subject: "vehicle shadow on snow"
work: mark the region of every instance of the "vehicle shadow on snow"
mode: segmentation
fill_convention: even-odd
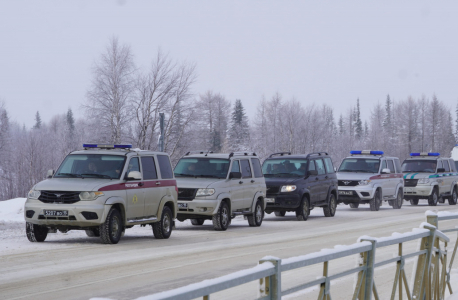
[[[174,230],[181,231],[204,231],[219,232],[215,230],[214,229],[214,228],[211,221],[207,221],[202,225],[198,225],[184,224],[179,226]],[[252,228],[248,225],[248,221],[245,223],[238,221],[238,222],[230,224],[227,230],[239,230],[243,228]],[[251,227],[254,228],[258,228],[256,227]]]
[[[273,214],[269,215],[266,215],[266,216],[263,221],[264,222],[285,222],[289,221],[300,222],[305,222],[303,221],[298,221],[295,215],[294,214],[288,215],[286,215],[282,217],[278,217]],[[317,219],[322,217],[318,216],[315,216],[309,215],[311,216],[308,216],[307,222],[313,219]]]

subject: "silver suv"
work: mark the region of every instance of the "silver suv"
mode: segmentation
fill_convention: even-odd
[[[438,202],[443,204],[447,198],[450,205],[456,205],[457,201],[457,186],[458,176],[455,164],[452,158],[442,158],[439,153],[411,153],[409,158],[405,160],[402,165],[402,170],[404,173],[405,195],[405,199],[410,201],[411,205],[417,205],[420,199],[427,199],[430,206],[436,206]]]
[[[71,152],[64,160],[56,172],[49,170],[47,179],[35,185],[29,193],[25,205],[24,214],[26,222],[26,233],[30,242],[41,242],[45,240],[49,232],[76,230],[85,230],[89,237],[100,237],[105,244],[117,244],[126,229],[138,225],[144,226],[148,224],[152,225],[154,236],[159,239],[165,239],[170,237],[177,211],[177,186],[172,170],[168,154],[160,152],[143,151],[138,149],[131,149],[131,145],[111,145],[83,144],[84,150]]]
[[[372,211],[378,211],[383,201],[388,201],[389,205],[396,209],[401,209],[403,201],[403,187],[404,187],[399,159],[395,157],[387,157],[383,156],[383,151],[358,150],[350,152],[351,156],[347,157],[342,162],[337,173],[339,196],[339,202],[350,205],[351,208],[358,208],[359,204],[365,204],[369,203]]]
[[[238,215],[245,215],[250,226],[260,226],[264,217],[266,185],[259,160],[255,153],[241,152],[226,154],[203,152],[188,152],[177,164],[174,171],[178,186],[178,211],[177,218],[180,222],[190,218],[193,225],[202,225],[205,220],[212,220],[214,230],[226,230],[234,217]]]

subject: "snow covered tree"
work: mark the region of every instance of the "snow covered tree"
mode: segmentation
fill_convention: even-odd
[[[241,100],[237,99],[235,102],[234,107],[231,118],[229,133],[229,148],[234,151],[248,150],[249,142],[250,138],[249,131],[250,130],[247,116],[246,116],[244,108]]]
[[[360,106],[359,97],[357,100],[357,105],[356,105],[354,121],[355,123],[355,135],[356,139],[361,139],[361,138],[363,135],[363,130],[361,116],[360,110]]]
[[[42,125],[41,117],[40,116],[39,112],[38,110],[35,116],[35,124],[33,128],[36,129],[40,129]]]

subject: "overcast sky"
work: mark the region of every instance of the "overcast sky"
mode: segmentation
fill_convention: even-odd
[[[130,45],[138,67],[145,68],[149,66],[159,47],[176,60],[193,62],[197,65],[198,80],[194,87],[196,95],[212,90],[224,95],[230,100],[241,99],[250,117],[254,117],[257,104],[263,95],[268,98],[278,91],[286,101],[294,97],[305,105],[310,103],[327,104],[335,108],[336,119],[360,98],[363,118],[367,119],[375,103],[385,101],[388,93],[394,101],[406,99],[409,95],[419,99],[423,94],[430,98],[434,93],[454,111],[458,98],[458,1],[213,1],[5,1],[0,1],[0,98],[6,105],[12,119],[29,127],[33,126],[35,113],[39,110],[43,121],[48,121],[53,115],[66,112],[70,106],[78,117],[84,117],[84,111],[80,109],[92,77],[91,67],[104,50],[111,36],[117,36],[120,42]]]

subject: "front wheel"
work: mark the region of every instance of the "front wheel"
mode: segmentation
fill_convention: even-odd
[[[161,220],[152,224],[153,233],[156,239],[168,239],[170,236],[172,232],[173,222],[172,212],[170,208],[168,206],[164,206],[162,212]]]
[[[399,189],[396,200],[393,201],[393,209],[401,209],[403,202],[403,191],[400,189]]]
[[[448,199],[449,205],[456,205],[457,203],[457,194],[456,187],[454,187],[451,197]]]
[[[310,208],[308,200],[305,196],[302,200],[300,207],[296,210],[296,217],[298,221],[305,221],[307,220],[310,213]]]
[[[286,213],[286,211],[275,211],[274,214],[275,212],[275,216],[280,217],[284,217]]]
[[[428,202],[429,206],[437,206],[438,200],[439,199],[438,194],[436,189],[434,189],[432,193],[428,198]]]
[[[262,200],[257,200],[255,207],[255,210],[253,214],[248,216],[247,217],[249,225],[249,226],[253,227],[257,227],[261,226],[263,219],[264,215],[262,203]]]
[[[325,217],[333,217],[335,214],[337,206],[336,198],[334,194],[331,193],[329,197],[328,204],[328,205],[323,207],[323,210]]]
[[[213,215],[212,219],[213,225],[215,230],[219,231],[223,231],[227,230],[228,227],[230,222],[230,217],[229,208],[228,204],[225,201],[221,202],[221,203],[217,213]]]
[[[26,225],[26,233],[27,237],[30,242],[41,242],[45,241],[46,238],[48,233],[48,229],[47,227],[34,224],[27,222]]]
[[[99,226],[99,230],[101,239],[103,243],[108,244],[117,244],[122,236],[123,228],[123,224],[120,212],[115,208],[111,208],[108,214],[104,223]]]
[[[371,211],[378,211],[380,207],[381,201],[380,196],[380,192],[378,189],[375,193],[374,197],[370,200],[370,207]]]

